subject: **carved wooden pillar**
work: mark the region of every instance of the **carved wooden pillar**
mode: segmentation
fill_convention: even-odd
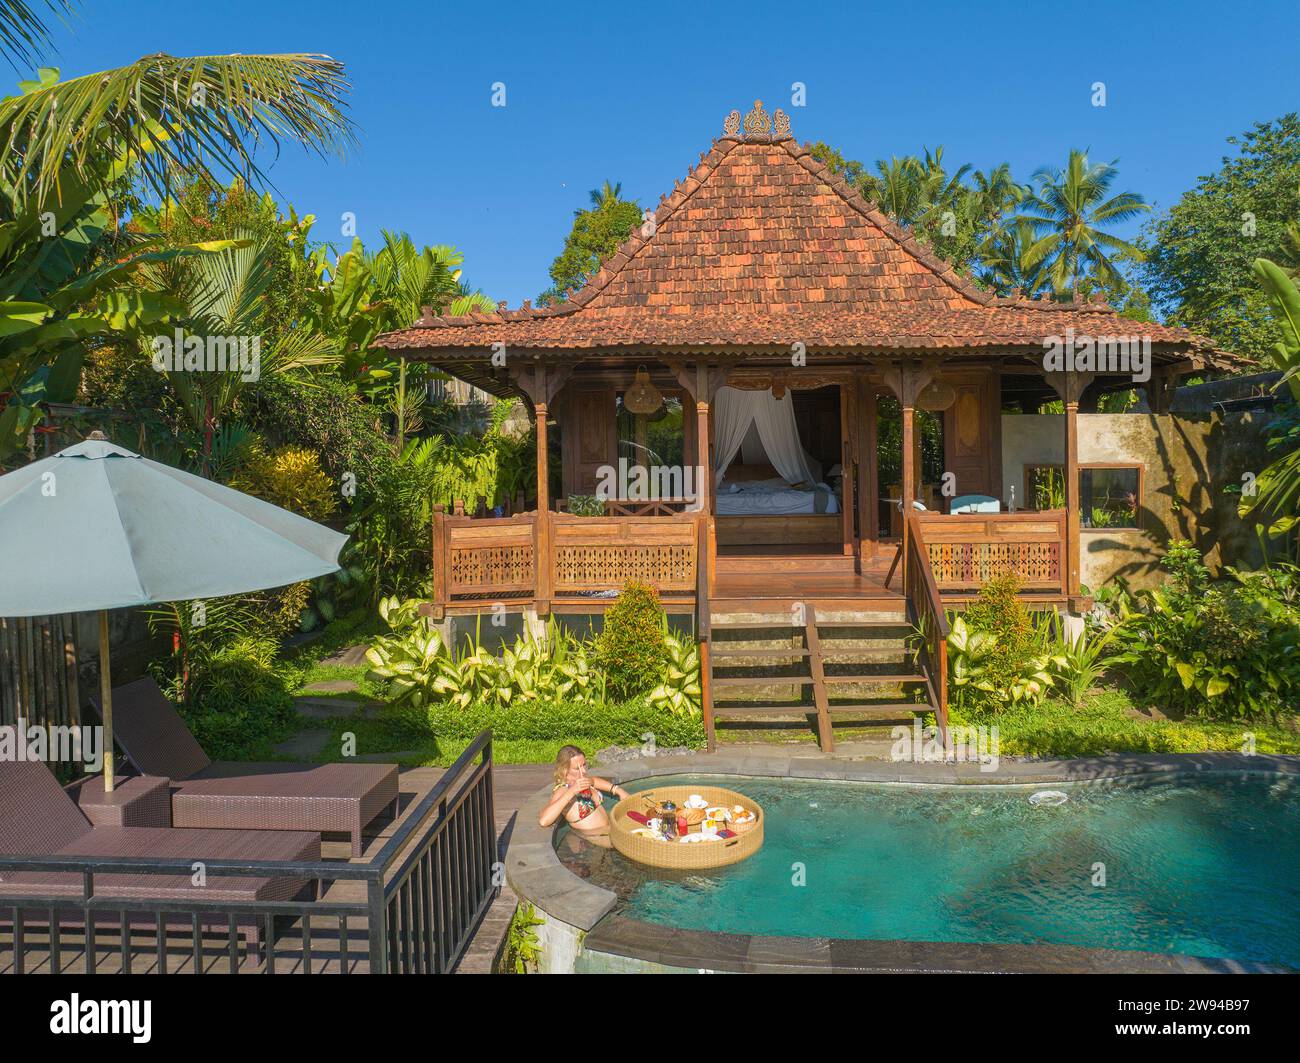
[[[537,503],[535,533],[535,598],[538,615],[549,615],[553,584],[554,560],[552,553],[552,519],[549,486],[548,418],[550,403],[567,381],[575,365],[571,363],[550,369],[542,362],[531,365],[514,365],[509,370],[511,378],[532,403],[535,412],[536,446]]]
[[[1078,398],[1067,398],[1064,402],[1065,432],[1065,496],[1067,511],[1066,538],[1067,593],[1071,596],[1078,596],[1081,584],[1080,570],[1081,566],[1080,551],[1081,523],[1079,489],[1078,444]]]
[[[697,422],[696,432],[697,444],[697,460],[699,468],[698,483],[696,487],[700,513],[707,515],[712,512],[713,482],[713,467],[710,431],[710,409],[712,394],[707,366],[702,362],[697,365],[694,393]]]
[[[855,528],[858,457],[857,445],[858,397],[856,384],[851,381],[840,384],[841,446],[841,508],[843,516],[843,550],[846,555],[855,556],[859,553]]]
[[[1064,484],[1066,508],[1066,532],[1065,555],[1067,596],[1073,600],[1081,594],[1081,524],[1078,443],[1078,417],[1080,400],[1084,392],[1097,378],[1094,372],[1045,372],[1045,377],[1061,397],[1064,409]]]
[[[552,564],[549,480],[549,458],[547,424],[548,404],[544,401],[535,403],[537,498],[537,521],[536,530],[535,587],[536,607],[539,615],[548,615],[550,610]],[[542,395],[545,395],[545,367],[539,367],[537,371]]]
[[[908,579],[909,519],[913,511],[917,471],[915,447],[915,413],[918,396],[935,374],[934,366],[907,361],[900,365],[888,368],[884,372],[885,381],[898,399],[902,409],[902,480],[900,492],[901,518],[901,536],[900,563],[904,594],[909,592]]]

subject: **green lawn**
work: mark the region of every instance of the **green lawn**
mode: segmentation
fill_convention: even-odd
[[[1146,715],[1124,691],[1096,689],[1079,709],[1053,698],[1034,708],[1020,707],[964,718],[960,712],[950,711],[950,722],[997,726],[1002,756],[1078,757],[1120,752],[1142,753],[1228,751],[1243,751],[1250,735],[1254,736],[1254,752],[1300,754],[1300,734],[1295,716],[1286,721],[1287,726],[1239,723],[1222,723],[1197,719],[1167,720]]]

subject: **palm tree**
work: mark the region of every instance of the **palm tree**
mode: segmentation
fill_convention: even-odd
[[[979,250],[980,267],[977,272],[980,280],[1001,296],[1010,296],[1018,290],[1031,297],[1036,297],[1050,288],[1043,261],[1030,262],[1029,253],[1037,241],[1033,224],[1025,219],[1013,219],[1009,225],[999,227],[989,235]]]
[[[144,267],[139,273],[141,288],[167,294],[184,306],[179,317],[188,336],[221,338],[224,344],[237,338],[246,352],[250,342],[258,343],[257,376],[336,362],[335,340],[304,325],[282,331],[266,352],[260,349],[261,337],[267,332],[270,305],[267,296],[275,275],[274,248],[251,229],[231,232],[230,246],[209,254]],[[237,372],[188,371],[174,364],[165,372],[192,427],[203,439],[203,473],[209,474],[215,436],[224,415],[251,381]]]
[[[599,210],[609,204],[619,201],[621,194],[621,182],[612,183],[606,179],[600,188],[590,190],[589,197],[591,205],[590,210]],[[574,216],[578,217],[586,212],[582,210],[574,210]]]
[[[1109,193],[1118,173],[1115,162],[1090,164],[1086,152],[1071,150],[1065,170],[1043,167],[1033,174],[1035,185],[1026,200],[1027,211],[1020,216],[1034,227],[1038,238],[1024,259],[1027,266],[1043,265],[1058,297],[1074,292],[1085,277],[1103,286],[1122,287],[1126,284],[1113,256],[1127,256],[1139,261],[1144,257],[1138,247],[1105,231],[1103,227],[1132,219],[1151,208],[1139,194],[1130,192]]]
[[[29,65],[45,54],[50,46],[49,31],[46,13],[37,10],[24,0],[0,0],[0,52],[16,68],[20,63]],[[70,0],[38,0],[38,4],[61,16],[71,13]]]
[[[983,226],[993,230],[1001,229],[1003,220],[1027,197],[1029,190],[1015,181],[1012,176],[1009,164],[1004,162],[987,172],[977,170],[973,172],[971,196],[972,210]]]
[[[385,246],[373,256],[367,256],[366,262],[375,285],[371,303],[384,306],[383,315],[387,328],[407,327],[418,320],[426,306],[437,314],[445,308],[455,315],[495,311],[496,305],[480,292],[470,292],[461,279],[462,255],[455,248],[443,245],[418,249],[408,234],[385,231],[383,235]],[[422,428],[420,412],[423,404],[423,389],[407,389],[407,360],[399,355],[397,390],[388,399],[388,408],[394,418],[397,450],[401,452],[407,433]]]
[[[204,56],[183,59],[157,52],[128,66],[60,81],[58,69],[41,68],[36,79],[22,82],[20,95],[0,99],[0,174],[20,203],[33,198],[39,207],[56,194],[60,169],[69,164],[82,179],[92,179],[98,171],[92,163],[96,157],[130,158],[156,191],[165,193],[171,171],[210,173],[214,168],[261,179],[252,146],[262,144],[278,150],[282,140],[296,141],[317,152],[343,151],[354,141],[354,128],[342,109],[348,87],[341,63],[327,56],[309,54]],[[12,59],[33,60],[48,45],[48,24],[29,0],[0,0],[0,49]],[[60,15],[72,9],[71,0],[42,0],[50,10]]]

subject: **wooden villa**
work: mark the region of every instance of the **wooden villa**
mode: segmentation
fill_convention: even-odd
[[[980,289],[875,208],[791,137],[787,117],[756,105],[745,116],[731,112],[722,136],[590,281],[557,306],[425,319],[379,342],[500,396],[519,396],[532,411],[538,443],[536,507],[501,518],[437,513],[433,529],[435,615],[484,613],[496,602],[534,618],[555,613],[599,613],[628,578],[653,583],[670,611],[691,614],[702,648],[706,727],[712,733],[728,677],[721,633],[730,628],[803,626],[801,658],[824,748],[831,747],[830,716],[932,710],[946,726],[945,609],[972,595],[990,578],[1013,571],[1035,605],[1081,610],[1078,416],[1108,390],[1145,387],[1152,410],[1164,410],[1178,378],[1216,363],[1217,354],[1186,330],[1128,321],[1104,304],[1001,298]],[[999,433],[1003,409],[1033,410],[1059,398],[1064,503],[1046,509],[1005,489]],[[837,675],[822,647],[829,628],[919,626],[925,644],[914,669]],[[1057,337],[1125,338],[1140,330],[1149,347],[1149,381],[1113,358],[1053,365],[1044,357]],[[876,682],[919,692],[920,701],[836,702],[836,685]]]

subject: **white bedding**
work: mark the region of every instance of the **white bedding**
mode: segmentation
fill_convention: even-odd
[[[780,515],[820,513],[831,514],[839,512],[837,498],[827,484],[820,483],[808,488],[793,487],[781,479],[732,484],[724,483],[716,498],[716,513],[720,515]]]

